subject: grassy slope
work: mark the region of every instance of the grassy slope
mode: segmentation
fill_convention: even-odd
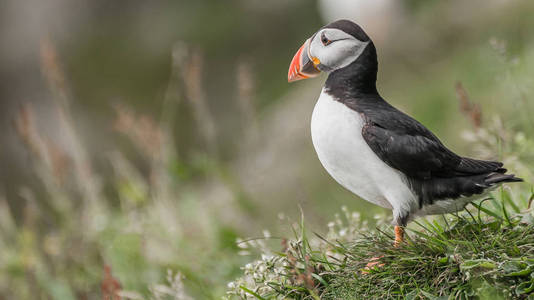
[[[344,267],[329,274],[329,284],[323,291],[324,299],[382,299],[391,298],[414,299],[466,299],[476,296],[483,299],[503,299],[528,295],[532,290],[533,279],[531,275],[534,268],[534,229],[531,224],[522,224],[518,222],[508,223],[502,220],[483,221],[460,218],[452,227],[442,228],[436,223],[432,224],[428,223],[422,232],[416,231],[413,239],[400,248],[391,247],[391,239],[384,234],[369,235],[352,244],[348,253],[350,258]],[[378,255],[382,258],[378,261],[383,265],[362,273],[370,257]]]
[[[509,194],[503,190],[498,197],[491,197],[483,204],[474,204],[475,208],[461,214],[429,221],[423,220],[410,228],[407,242],[398,248],[394,247],[391,226],[379,226],[378,230],[372,229],[352,214],[345,213],[344,222],[339,219],[333,223],[327,237],[307,237],[303,230],[298,233],[295,240],[284,242],[283,252],[264,252],[261,259],[245,267],[243,277],[230,284],[229,297],[245,299],[447,299],[534,299],[534,218],[530,209],[522,211],[516,206],[508,207]],[[378,263],[373,268],[365,267],[371,261]],[[534,194],[530,194],[526,200],[532,200]]]

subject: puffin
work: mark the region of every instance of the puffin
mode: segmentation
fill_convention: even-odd
[[[416,120],[393,106],[380,96],[376,86],[378,66],[377,52],[373,42],[360,26],[349,20],[338,20],[321,28],[303,43],[292,59],[288,73],[288,83],[317,76],[322,72],[328,75],[312,113],[311,122],[311,135],[314,148],[323,167],[343,187],[367,201],[392,210],[395,239],[394,245],[398,246],[404,241],[404,230],[409,221],[417,217],[458,212],[476,198],[503,183],[523,181],[513,174],[508,174],[502,162],[476,159],[461,156],[448,149],[432,132]]]

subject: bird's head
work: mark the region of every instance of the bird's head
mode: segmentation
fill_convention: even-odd
[[[291,82],[318,76],[321,72],[325,72],[329,73],[346,67],[356,61],[370,43],[372,43],[370,39],[360,26],[348,20],[338,20],[323,27],[304,42],[293,58],[290,65],[288,73],[288,81]]]

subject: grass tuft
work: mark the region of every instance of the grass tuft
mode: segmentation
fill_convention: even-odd
[[[492,299],[503,299],[521,297],[525,298],[534,290],[529,288],[534,282],[534,227],[530,224],[521,223],[520,218],[516,218],[508,222],[491,218],[481,220],[458,216],[449,227],[441,228],[426,223],[421,231],[411,230],[413,237],[400,248],[393,247],[390,237],[379,232],[366,235],[349,245],[350,257],[344,266],[328,274],[329,284],[323,290],[324,299],[359,299],[363,298],[382,299],[398,298],[407,299],[468,299],[485,294],[492,295]],[[362,272],[371,257],[379,257],[380,267],[376,267],[366,272]]]
[[[422,219],[409,228],[406,242],[399,248],[393,246],[392,229],[390,225],[380,224],[373,228],[360,220],[358,215],[345,211],[345,218],[333,222],[326,238],[316,233],[314,238],[308,238],[302,222],[298,224],[299,228],[294,230],[295,239],[283,241],[283,251],[266,256],[244,268],[244,276],[229,284],[228,298],[255,299],[473,299],[534,299],[534,225],[530,208],[523,212],[509,213],[506,196],[498,199],[492,197],[490,202],[495,202],[495,208],[489,208],[486,200],[482,200],[464,213],[430,220]],[[372,267],[367,266],[370,261],[374,263]]]

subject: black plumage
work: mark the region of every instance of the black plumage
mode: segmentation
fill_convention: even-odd
[[[376,82],[378,65],[376,50],[371,40],[359,26],[349,21],[341,20],[330,24],[325,27],[340,29],[360,40],[369,42],[362,54],[348,66],[331,72],[325,84],[325,91],[335,99],[361,114],[365,121],[361,134],[369,146],[377,156],[391,167],[401,171],[407,178],[412,189],[418,197],[420,207],[430,204],[443,199],[455,199],[483,193],[486,189],[498,183],[519,181],[523,180],[511,174],[505,174],[506,170],[501,162],[479,160],[459,156],[444,146],[442,142],[430,131],[417,121],[389,104],[377,93]]]

